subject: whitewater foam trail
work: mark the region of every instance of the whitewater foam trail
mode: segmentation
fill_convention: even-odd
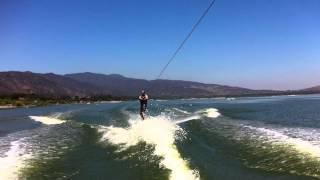
[[[198,113],[203,114],[207,117],[212,118],[216,118],[220,116],[221,115],[218,110],[219,109],[212,108],[208,108],[203,110],[198,111]]]
[[[114,127],[102,127],[98,130],[103,133],[102,141],[106,140],[114,144],[119,145],[121,151],[138,144],[141,141],[151,144],[155,146],[154,155],[163,157],[160,164],[166,168],[171,170],[170,179],[173,180],[191,180],[200,179],[198,171],[190,169],[187,161],[182,158],[174,143],[177,138],[181,138],[176,133],[183,130],[177,125],[164,116],[157,116],[155,117],[150,117],[147,119],[142,121],[137,118],[129,121],[130,127],[126,128]]]
[[[174,110],[181,113],[186,114],[192,114],[190,112],[182,110],[178,108],[171,108]]]
[[[50,125],[61,124],[67,121],[63,120],[57,118],[45,116],[29,116],[29,118],[35,121],[40,122],[43,124]]]
[[[200,118],[204,116],[207,117],[212,118],[216,118],[220,116],[221,115],[218,110],[219,109],[212,108],[208,108],[203,110],[197,111],[195,115],[191,116],[181,119],[175,121],[176,124],[178,124],[193,120],[202,119]],[[188,113],[190,114],[189,111]]]
[[[251,126],[244,126],[246,127],[260,132],[266,134],[266,135],[270,140],[272,143],[277,144],[285,144],[290,146],[290,147],[303,154],[308,155],[319,160],[320,160],[320,147],[311,143],[311,142],[298,138],[293,138],[286,135],[282,133],[275,130],[264,128],[258,128]]]
[[[183,119],[180,119],[174,122],[177,124],[179,124],[189,121],[199,119],[202,117],[198,115],[193,115],[195,116],[191,116]]]
[[[25,144],[21,141],[23,141],[23,138],[20,139],[16,141],[13,141],[9,144],[11,144],[10,150],[6,152],[4,157],[0,157],[0,180],[14,180],[19,179],[19,169],[23,167],[24,165],[24,161],[32,156],[30,154],[26,154],[24,153],[25,149],[24,150]]]

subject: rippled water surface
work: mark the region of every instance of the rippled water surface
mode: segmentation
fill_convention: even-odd
[[[221,98],[158,101],[154,100],[150,101],[147,120],[142,121],[138,115],[139,103],[134,101],[127,102],[83,105],[60,105],[44,107],[0,110],[0,179],[131,179],[224,179],[320,179],[320,95],[309,95],[307,96],[285,96],[225,99]]]

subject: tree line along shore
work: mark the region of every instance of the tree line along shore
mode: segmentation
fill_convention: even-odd
[[[98,102],[122,101],[130,100],[134,98],[131,97],[115,97],[110,95],[100,96],[89,96],[81,97],[77,96],[69,97],[68,96],[62,97],[50,97],[40,96],[30,95],[20,94],[16,94],[14,95],[4,96],[0,96],[0,109],[4,109],[22,107],[44,106],[56,104],[68,104],[79,103],[84,104]]]

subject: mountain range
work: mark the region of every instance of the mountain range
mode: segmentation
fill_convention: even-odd
[[[109,95],[119,97],[123,96],[130,97],[134,97],[138,95],[142,89],[145,89],[151,97],[162,98],[179,98],[202,97],[240,96],[274,95],[287,94],[299,94],[320,93],[320,86],[317,86],[300,90],[292,91],[257,90],[214,84],[208,84],[196,82],[177,80],[166,80],[162,79],[152,80],[137,79],[125,77],[121,75],[115,74],[106,75],[104,74],[91,73],[89,72],[61,75],[50,73],[43,74],[39,73],[27,72],[9,71],[7,72],[0,72],[0,96],[7,96],[17,94],[42,96],[47,97],[72,97],[76,96],[83,97],[90,96]]]

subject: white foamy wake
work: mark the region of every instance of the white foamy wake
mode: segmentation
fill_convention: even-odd
[[[61,120],[57,118],[44,116],[30,116],[28,117],[35,121],[40,122],[44,124],[49,125],[60,124],[65,122],[65,120]]]
[[[171,108],[174,110],[181,113],[186,114],[192,114],[190,112],[182,110],[178,108]]]
[[[201,110],[196,112],[195,115],[194,115],[180,119],[176,120],[175,123],[178,124],[193,120],[201,119],[201,116],[205,116],[211,118],[216,118],[220,116],[221,115],[218,110],[219,109],[211,108],[206,108],[208,109]],[[185,114],[192,114],[190,113],[189,112],[178,109],[179,110],[185,112]],[[177,110],[176,107],[175,110]]]
[[[204,114],[206,116],[210,118],[216,118],[221,115],[218,110],[218,109],[213,108],[209,108],[204,110],[199,111],[200,114]]]
[[[244,126],[250,129],[256,130],[266,135],[273,144],[282,144],[287,145],[299,152],[303,154],[308,155],[319,160],[320,160],[320,147],[311,143],[310,141],[304,140],[300,138],[293,138],[278,131],[272,129],[262,128],[258,128],[250,126]]]
[[[102,140],[107,140],[112,143],[120,146],[120,151],[137,144],[141,141],[144,141],[149,144],[153,144],[155,146],[154,155],[163,157],[161,164],[166,168],[171,170],[170,179],[173,180],[190,180],[199,179],[199,173],[195,170],[190,169],[186,160],[183,159],[179,153],[174,143],[177,136],[177,132],[181,130],[175,123],[163,116],[159,116],[155,117],[150,117],[143,121],[137,119],[129,121],[130,123],[130,128],[108,127],[101,127],[100,131],[104,133]]]
[[[15,180],[19,178],[18,176],[19,170],[20,168],[24,166],[24,161],[32,156],[29,154],[25,154],[25,149],[24,149],[26,145],[22,142],[23,138],[21,139],[16,141],[12,141],[10,149],[4,155],[4,157],[0,157],[0,180]]]
[[[194,115],[194,116],[187,117],[182,119],[180,119],[174,122],[177,124],[183,123],[189,121],[197,119],[200,119],[202,117],[198,115]]]

